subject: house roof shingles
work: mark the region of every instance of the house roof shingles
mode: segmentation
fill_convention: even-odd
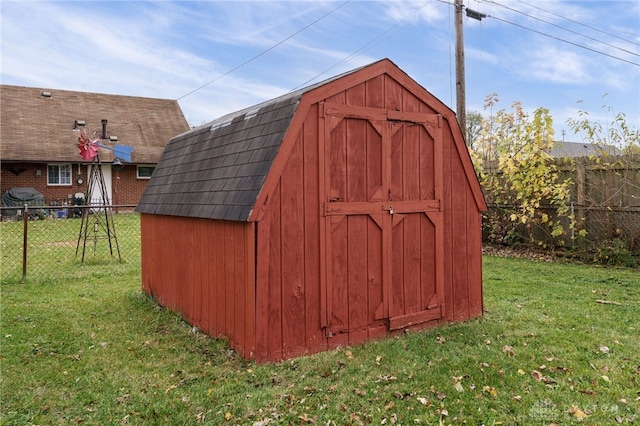
[[[555,158],[565,158],[569,157],[574,158],[606,155],[619,155],[619,151],[615,146],[607,145],[602,145],[587,143],[556,141],[553,149],[548,153]]]
[[[83,120],[86,124],[84,128],[89,136],[94,132],[98,138],[102,133],[102,119],[108,119],[107,134],[118,137],[117,143],[102,142],[106,145],[133,145],[132,162],[139,164],[153,164],[158,161],[168,140],[172,137],[188,130],[189,126],[177,102],[172,100],[80,92],[6,85],[0,85],[1,132],[0,160],[15,162],[81,162],[77,146],[78,133],[73,131],[75,120]],[[110,161],[114,158],[111,151],[101,149],[100,154],[102,161]],[[43,92],[51,93],[51,97],[43,96]]]

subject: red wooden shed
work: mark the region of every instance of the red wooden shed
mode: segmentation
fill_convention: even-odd
[[[143,289],[163,305],[182,314],[186,320],[213,336],[226,336],[232,347],[244,357],[262,361],[272,361],[356,343],[406,330],[473,318],[482,314],[481,237],[481,211],[487,209],[454,113],[387,58],[309,87],[223,117],[173,138],[168,144],[137,208],[141,215]]]

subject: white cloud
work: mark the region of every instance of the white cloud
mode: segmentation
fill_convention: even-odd
[[[518,73],[526,80],[531,80],[541,82],[548,82],[556,84],[588,84],[592,81],[592,77],[589,72],[589,68],[583,58],[575,52],[551,46],[540,46],[540,47],[529,50],[529,55],[520,58]]]
[[[442,5],[435,1],[427,2],[410,0],[412,1],[392,1],[386,2],[387,6],[387,14],[392,20],[405,23],[418,23],[422,21],[429,23],[434,23],[443,20],[447,15],[446,10],[441,7]]]
[[[311,23],[343,3],[336,1],[121,1],[0,1],[2,83],[71,90],[178,99],[189,122],[197,124],[280,95],[309,80],[318,81],[388,56],[429,91],[453,103],[453,6],[437,0],[393,1],[351,1],[317,22]],[[465,33],[468,81],[468,104],[479,103],[486,94],[497,91],[504,99],[520,99],[524,104],[543,105],[557,112],[581,98],[611,91],[611,103],[637,122],[638,116],[638,68],[489,17],[481,22],[465,20]],[[539,9],[615,32],[624,28],[630,41],[638,35],[628,2],[582,0],[533,2],[500,0],[500,4],[570,27],[571,23]],[[557,29],[490,2],[470,0],[465,2],[470,8],[555,35]],[[308,25],[307,29],[276,45]]]

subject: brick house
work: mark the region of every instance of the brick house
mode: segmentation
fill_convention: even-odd
[[[112,147],[116,144],[133,146],[131,161],[118,168],[112,165],[114,158],[113,152],[106,149],[99,149],[109,199],[113,205],[133,205],[137,204],[158,161],[167,142],[174,136],[190,129],[177,101],[172,100],[58,90],[5,85],[0,85],[0,166],[0,194],[13,187],[32,187],[44,195],[46,205],[54,205],[69,202],[76,193],[86,193],[90,162],[85,161],[80,157],[77,143],[80,132],[97,137],[103,137],[103,120],[108,120],[104,127],[106,139],[100,143]]]

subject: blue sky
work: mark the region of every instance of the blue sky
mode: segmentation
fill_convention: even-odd
[[[190,125],[200,125],[225,114],[275,97],[291,90],[387,57],[455,111],[455,45],[453,0],[383,1],[109,1],[1,1],[1,84],[172,99],[177,99]],[[602,108],[603,104],[626,114],[629,125],[640,128],[640,1],[542,0],[465,0],[465,7],[489,15],[481,21],[464,17],[466,69],[467,109],[483,112],[484,97],[497,92],[500,102],[497,109],[509,109],[513,101],[520,101],[528,112],[540,106],[550,109],[558,140],[566,130],[566,140],[578,140],[564,123],[579,110],[587,110],[592,119],[610,123],[613,114]]]

